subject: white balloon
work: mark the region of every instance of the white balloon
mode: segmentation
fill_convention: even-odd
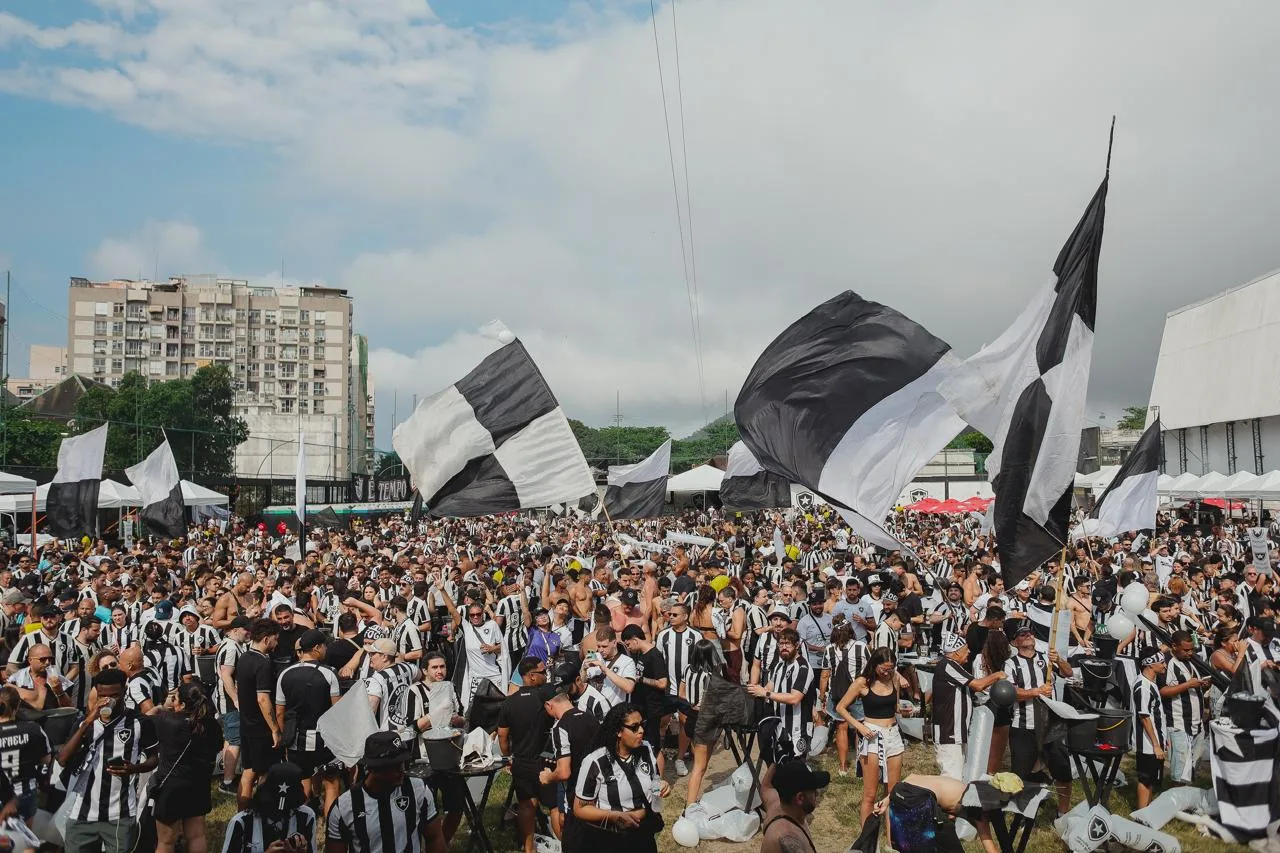
[[[1150,592],[1142,583],[1134,582],[1125,588],[1121,594],[1120,603],[1122,610],[1131,616],[1136,616],[1140,614],[1147,608],[1150,598]]]
[[[1107,622],[1107,626],[1108,632],[1112,638],[1122,642],[1130,637],[1135,627],[1134,623],[1127,613],[1121,611],[1112,614]]]
[[[498,333],[498,341],[504,345],[509,344],[515,340],[515,336],[513,332],[508,329],[505,329]]]
[[[695,847],[699,844],[700,838],[697,823],[690,818],[681,816],[672,827],[672,836],[677,843],[685,847]]]

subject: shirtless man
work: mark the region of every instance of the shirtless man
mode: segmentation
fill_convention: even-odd
[[[235,586],[222,595],[215,607],[211,622],[213,626],[221,631],[226,629],[238,615],[253,619],[260,615],[260,607],[248,596],[254,584],[254,574],[245,570],[238,575]]]
[[[1092,580],[1086,576],[1082,576],[1077,580],[1075,590],[1067,600],[1072,616],[1072,626],[1071,631],[1073,643],[1085,647],[1092,648]]]
[[[939,808],[953,818],[961,815],[963,811],[961,803],[964,794],[969,784],[947,776],[912,774],[900,781],[899,785],[909,785],[928,790],[933,794]],[[989,821],[980,819],[977,825],[978,835],[986,853],[998,853],[1000,848],[992,837]],[[1001,773],[991,780],[993,785],[1002,791],[1012,794],[1021,789],[1021,782],[1017,777],[1007,773]],[[890,797],[886,796],[874,805],[874,814],[884,815],[889,807]],[[1017,790],[997,783],[1012,783]]]
[[[761,803],[765,810],[764,830],[760,853],[818,853],[808,829],[808,824],[821,798],[821,793],[830,783],[830,773],[811,770],[803,760],[791,760],[769,767],[761,781]]]

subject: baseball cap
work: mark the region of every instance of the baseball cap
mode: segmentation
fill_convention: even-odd
[[[1034,635],[1034,631],[1029,625],[1021,624],[1014,630],[1014,638],[1024,635]]]
[[[383,637],[375,640],[365,645],[364,650],[369,653],[375,653],[388,655],[393,657],[397,655],[398,651],[395,643],[391,639]]]
[[[300,636],[297,642],[299,650],[303,651],[307,651],[327,643],[327,636],[324,631],[317,629],[309,629]]]
[[[0,601],[5,605],[11,606],[25,603],[29,603],[32,599],[27,596],[19,589],[11,589],[4,593],[3,597]]]
[[[824,604],[825,600],[825,593],[819,590],[810,593],[808,597],[808,604],[811,606],[820,606]]]
[[[411,747],[401,739],[396,732],[386,731],[379,731],[371,734],[366,738],[365,743],[364,755],[360,762],[368,769],[378,769],[405,763],[411,758]]]
[[[792,617],[791,612],[779,605],[775,605],[770,610],[767,618],[771,619],[776,616],[780,616],[790,621]]]
[[[797,794],[805,791],[826,789],[830,782],[830,774],[824,771],[813,771],[804,760],[790,760],[777,765],[774,771],[772,784],[784,801],[789,800]]]
[[[630,606],[638,606],[639,602],[639,596],[635,590],[628,589],[622,591],[619,596],[619,600],[623,605]]]

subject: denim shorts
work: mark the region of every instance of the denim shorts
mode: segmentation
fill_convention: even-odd
[[[226,743],[233,746],[239,746],[241,742],[240,733],[240,712],[237,710],[232,710],[223,715],[221,722]]]
[[[826,712],[833,723],[844,723],[844,718],[837,714],[836,709],[840,697],[834,697],[828,693]],[[863,699],[860,698],[854,702],[850,708],[850,712],[854,718],[860,721],[866,718],[863,707]]]

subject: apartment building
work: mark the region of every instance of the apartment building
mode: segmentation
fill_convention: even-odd
[[[184,275],[163,282],[120,280],[95,282],[82,278],[70,279],[68,314],[68,358],[70,371],[116,386],[126,373],[135,371],[155,381],[190,377],[201,365],[224,364],[233,376],[236,412],[247,421],[251,437],[237,449],[236,470],[238,477],[280,477],[294,472],[300,434],[305,438],[308,477],[340,479],[365,471],[367,375],[352,371],[352,301],[346,290],[317,286],[273,288],[249,285],[248,281]]]
[[[9,378],[7,382],[8,389],[21,403],[33,399],[45,391],[63,381],[68,374],[67,363],[67,349],[59,346],[33,344],[29,346],[27,376]]]

